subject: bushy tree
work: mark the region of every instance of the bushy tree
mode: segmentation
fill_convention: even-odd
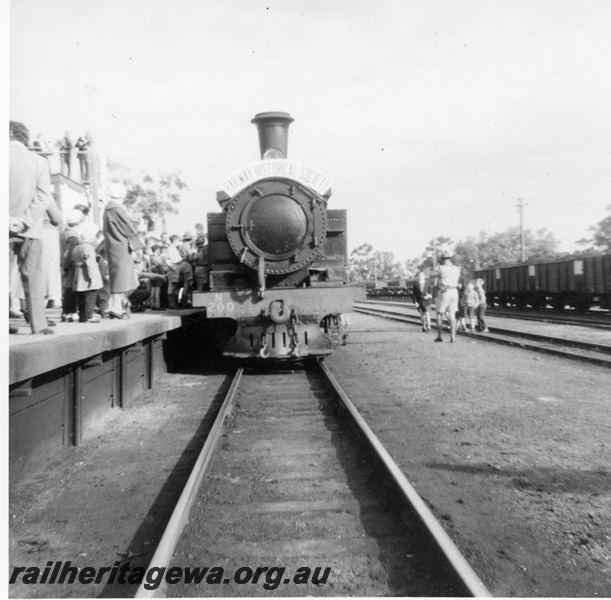
[[[555,236],[552,232],[548,232],[544,227],[532,234],[530,230],[525,230],[525,248],[526,260],[529,262],[537,262],[545,260],[551,260],[559,258],[560,254],[557,249],[559,243]]]
[[[375,251],[375,258],[378,277],[385,280],[392,279],[397,279],[403,277],[403,271],[401,263],[395,260],[394,254],[390,252],[383,252]]]
[[[349,262],[350,278],[351,282],[358,283],[368,281],[394,279],[402,277],[402,267],[400,262],[394,260],[394,253],[375,251],[371,244],[365,243],[353,250],[350,255]]]
[[[177,205],[181,199],[180,194],[181,190],[186,189],[187,185],[178,174],[169,174],[155,180],[149,175],[145,175],[140,182],[131,182],[128,188],[125,203],[126,208],[135,216],[143,220],[149,232],[154,231],[160,220],[164,232],[166,232],[166,216],[179,213]]]
[[[351,283],[360,283],[366,281],[373,280],[374,276],[374,272],[373,268],[374,262],[373,245],[366,243],[360,245],[351,252],[349,259],[349,270]]]
[[[406,266],[410,271],[414,271],[414,277],[418,271],[423,270],[427,272],[433,269],[435,262],[434,256],[435,252],[439,255],[443,251],[453,252],[454,247],[454,243],[451,238],[444,236],[438,236],[430,241],[422,255],[418,258],[407,261]]]
[[[421,258],[417,258],[413,259],[409,259],[405,261],[403,269],[404,275],[408,279],[416,278],[419,271],[422,260]]]
[[[166,232],[166,216],[178,213],[178,205],[181,199],[181,191],[189,188],[179,173],[162,174],[156,177],[137,170],[128,159],[117,160],[109,156],[107,160],[107,169],[114,180],[123,182],[127,190],[126,198],[124,204],[127,210],[134,219],[142,220],[149,232],[154,231],[161,220],[163,232]]]
[[[590,246],[583,251],[593,254],[607,253],[611,251],[611,214],[598,223],[590,227],[588,230],[593,232],[592,238],[584,238],[577,241],[577,244]],[[606,209],[611,211],[611,204]]]

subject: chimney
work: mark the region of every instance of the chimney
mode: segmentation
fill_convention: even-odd
[[[288,113],[282,112],[265,112],[263,113],[258,113],[251,122],[257,126],[258,129],[261,159],[287,159],[288,133],[288,127],[294,120]]]

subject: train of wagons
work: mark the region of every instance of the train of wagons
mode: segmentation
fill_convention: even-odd
[[[347,324],[344,313],[351,312],[353,301],[365,298],[364,288],[348,286],[347,215],[345,210],[328,208],[332,181],[319,169],[287,158],[288,127],[295,120],[285,112],[258,113],[252,121],[258,129],[261,160],[234,171],[223,180],[217,198],[222,212],[208,214],[209,291],[192,293],[192,306],[206,308],[206,320],[216,323],[223,355],[243,359],[320,359],[333,352],[336,346],[346,342]]]
[[[530,307],[540,309],[549,305],[558,310],[562,310],[567,306],[583,311],[596,307],[603,309],[611,309],[611,254],[577,258],[567,258],[551,261],[490,268],[476,271],[475,276],[484,279],[488,304],[504,307],[511,305],[521,308]]]
[[[474,272],[472,278],[483,278],[488,304],[491,306],[541,309],[550,306],[558,310],[564,310],[567,306],[580,311],[596,308],[611,310],[611,254],[595,256],[566,258],[527,264],[496,266]],[[368,286],[367,293],[369,297],[388,299],[414,299],[411,291],[416,281],[403,279],[384,282],[377,287],[372,285]]]

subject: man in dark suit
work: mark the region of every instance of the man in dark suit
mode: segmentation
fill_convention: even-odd
[[[10,214],[9,223],[9,245],[10,259],[15,254],[22,279],[30,325],[33,334],[48,334],[54,331],[48,327],[45,311],[45,292],[42,268],[43,242],[43,219],[51,195],[49,166],[46,160],[34,152],[28,150],[29,134],[28,130],[23,124],[11,121],[9,126],[10,132],[9,157],[10,165],[9,186]]]
[[[88,182],[90,177],[89,174],[89,159],[88,155],[90,142],[87,134],[79,137],[74,147],[78,150],[77,155],[79,161],[79,165],[81,182]]]
[[[71,161],[73,144],[71,139],[71,135],[69,131],[66,131],[64,137],[59,140],[56,144],[60,151],[60,163],[61,173],[71,178]]]

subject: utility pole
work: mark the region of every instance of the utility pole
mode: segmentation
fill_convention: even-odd
[[[518,199],[518,204],[520,228],[520,262],[525,262],[524,232],[524,205],[522,199]]]

